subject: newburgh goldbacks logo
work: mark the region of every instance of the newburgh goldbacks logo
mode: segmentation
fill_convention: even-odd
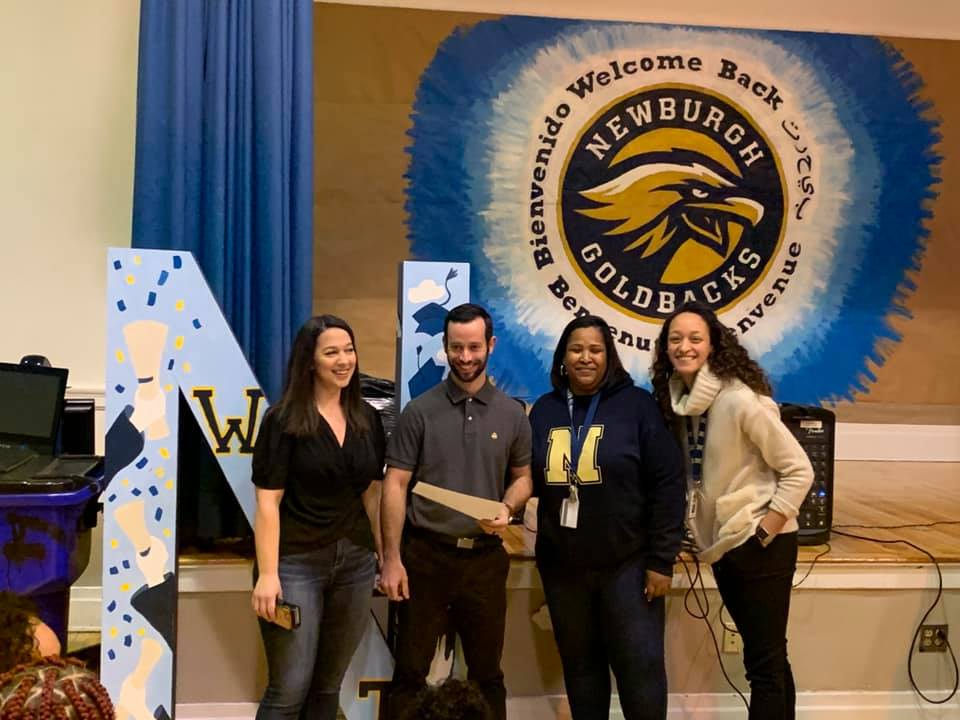
[[[603,108],[585,125],[568,152],[561,174],[558,220],[563,247],[580,278],[603,301],[640,320],[658,322],[688,299],[703,301],[719,311],[736,303],[763,278],[776,254],[785,230],[785,190],[778,159],[770,142],[746,112],[726,98],[698,87],[678,84],[665,84],[633,91]]]

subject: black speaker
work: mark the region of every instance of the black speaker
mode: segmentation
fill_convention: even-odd
[[[64,401],[63,412],[61,418],[59,441],[59,453],[65,455],[93,455],[95,451],[95,404],[93,399],[81,398],[69,398]]]
[[[814,472],[814,480],[810,490],[800,509],[798,518],[799,528],[799,545],[818,545],[829,541],[832,522],[834,491],[834,467],[836,432],[835,413],[821,407],[784,404],[780,408],[783,422],[800,443],[811,462]]]

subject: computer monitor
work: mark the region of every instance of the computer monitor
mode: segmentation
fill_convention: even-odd
[[[0,444],[17,445],[27,445],[39,452],[52,452],[63,407],[68,373],[67,369],[8,363],[0,363]]]

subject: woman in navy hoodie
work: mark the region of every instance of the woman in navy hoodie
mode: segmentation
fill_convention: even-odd
[[[665,719],[667,691],[663,644],[666,594],[670,587],[674,561],[680,547],[685,503],[682,456],[649,392],[636,387],[618,357],[609,326],[601,317],[587,316],[573,319],[563,331],[554,354],[551,375],[553,391],[539,398],[529,415],[533,431],[533,476],[539,501],[536,555],[562,663],[573,720],[605,719],[609,716],[611,668],[615,677],[625,720]]]

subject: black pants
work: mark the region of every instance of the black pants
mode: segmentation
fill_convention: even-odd
[[[395,720],[404,716],[416,695],[423,688],[440,636],[451,625],[460,637],[470,680],[478,685],[497,720],[506,719],[506,694],[500,664],[504,640],[506,597],[505,583],[509,566],[508,556],[501,545],[469,550],[416,537],[405,540],[400,554],[408,576],[410,599],[399,604],[397,632],[396,663],[389,701],[389,716]]]
[[[632,559],[617,569],[578,571],[570,568],[539,566],[562,665],[571,715],[574,720],[606,720],[609,716],[611,693],[610,670],[615,674],[621,709],[626,720],[662,720],[667,717],[667,682],[664,659],[665,598],[661,597],[649,602],[644,597],[645,569],[641,559]]]
[[[796,532],[776,536],[770,545],[764,548],[755,537],[727,553],[712,566],[719,592],[743,639],[746,675],[751,689],[749,720],[793,720],[795,716],[796,692],[790,665],[788,661],[786,633],[792,581],[796,567],[798,536]]]

